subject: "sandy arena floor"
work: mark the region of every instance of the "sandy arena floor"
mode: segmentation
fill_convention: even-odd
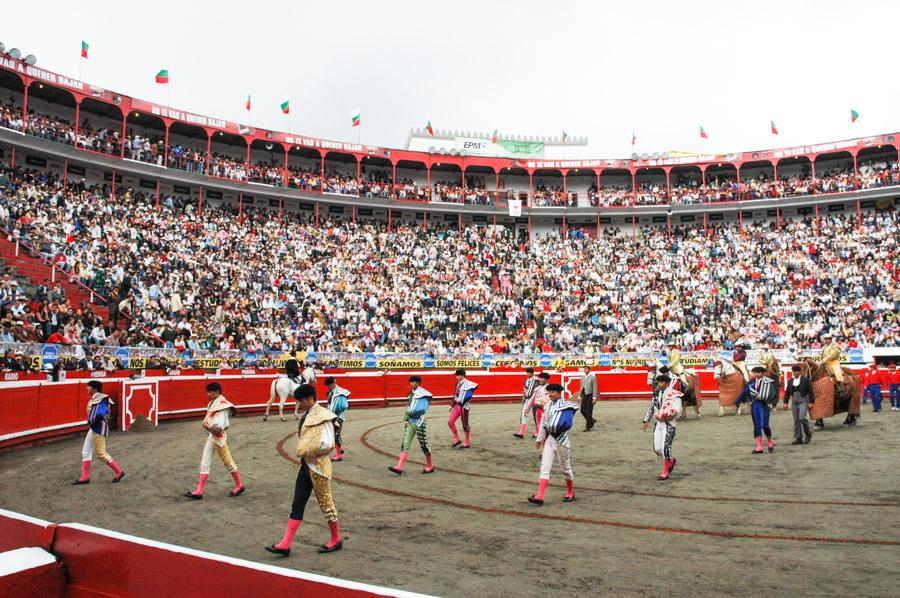
[[[319,556],[314,548],[327,539],[327,529],[313,498],[289,559],[270,556],[262,547],[280,539],[289,510],[296,468],[278,449],[295,425],[256,417],[236,418],[229,433],[230,445],[249,491],[239,498],[226,497],[232,480],[215,456],[205,499],[193,503],[180,495],[194,487],[204,437],[198,421],[167,423],[152,431],[112,435],[108,449],[129,474],[121,484],[111,485],[109,468],[95,466],[90,486],[69,486],[80,470],[80,437],[0,455],[0,507],[59,522],[79,522],[195,548],[308,571],[444,596],[635,595],[893,595],[900,585],[900,485],[898,443],[900,412],[871,413],[866,405],[859,426],[849,430],[833,417],[808,446],[791,446],[791,413],[778,410],[772,424],[778,445],[774,454],[753,455],[750,416],[716,418],[711,404],[704,419],[679,422],[674,452],[679,462],[670,482],[655,481],[661,463],[650,450],[651,435],[642,431],[640,421],[646,406],[643,402],[602,402],[594,412],[600,421],[594,432],[583,433],[580,418],[572,439],[577,501],[562,503],[563,476],[555,471],[544,507],[531,506],[525,499],[536,490],[539,457],[532,441],[514,439],[518,407],[511,404],[475,405],[472,410],[473,449],[451,451],[446,406],[434,406],[427,419],[438,473],[421,476],[422,455],[415,441],[406,473],[400,478],[386,470],[399,453],[402,409],[351,410],[343,438],[349,453],[336,466],[335,498],[345,539],[343,552]],[[283,451],[292,456],[294,441],[289,437]]]

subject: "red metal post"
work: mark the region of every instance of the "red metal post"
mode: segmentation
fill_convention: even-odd
[[[701,168],[702,181],[702,185],[703,203],[708,203],[707,189],[706,170],[705,168]]]
[[[392,188],[391,195],[392,199],[396,200],[396,165],[395,162],[392,166]]]
[[[567,178],[568,170],[563,170],[565,171],[561,171],[563,178],[563,205],[565,206],[569,205],[567,203],[568,198],[567,193]],[[564,220],[565,223],[565,217]]]
[[[426,201],[431,203],[432,199],[432,189],[431,184],[430,169],[431,167],[429,163],[426,168],[427,172],[426,176],[427,178],[427,186]]]
[[[812,181],[812,191],[811,195],[817,194],[816,183],[816,177],[815,158],[811,159]]]
[[[534,195],[533,186],[533,173],[529,171],[529,199],[528,203],[529,207],[533,206]]]
[[[156,184],[156,188],[155,207],[158,210],[160,207],[160,180],[158,177]]]
[[[64,160],[63,187],[63,189],[65,189],[67,185],[68,162],[68,161],[67,157]]]
[[[632,207],[636,206],[636,170],[631,170],[632,178]]]
[[[737,179],[738,194],[737,199],[739,202],[742,198],[741,185],[740,168],[736,167]]]
[[[855,189],[858,190],[860,189],[859,174],[858,169],[857,154],[853,154],[854,177],[855,185]]]
[[[75,120],[75,141],[74,145],[77,150],[78,139],[80,128],[80,101],[76,97]]]
[[[361,161],[357,156],[357,196],[362,196],[361,189]]]
[[[283,187],[287,188],[289,185],[289,178],[288,159],[289,149],[286,149],[284,157],[283,174]]]
[[[25,133],[27,126],[27,119],[28,97],[28,93],[30,85],[26,83],[24,86],[23,101],[23,119],[22,132]]]
[[[671,190],[670,175],[671,169],[665,169],[666,178],[667,186],[667,203],[671,205]]]
[[[739,232],[743,233],[743,229],[742,216],[743,210],[739,210]]]
[[[246,159],[245,168],[246,176],[246,180],[250,180],[251,156],[250,158],[251,145],[250,141],[245,138],[245,140],[247,143]]]
[[[283,197],[279,197],[279,214],[278,212],[279,223],[281,223],[283,215]]]
[[[212,132],[207,131],[207,147],[205,160],[206,164],[205,171],[206,176],[211,176],[210,165],[211,167],[211,142]]]
[[[458,232],[461,237],[462,221],[462,215],[461,210],[458,214]]]
[[[667,213],[667,237],[671,239],[671,215]]]
[[[324,194],[325,182],[325,157],[323,154],[321,157],[321,165],[320,169],[321,175],[319,192]],[[316,212],[316,221],[318,225],[318,204],[316,204],[317,211]]]
[[[563,232],[563,239],[567,239],[567,220],[565,215],[564,215],[562,220],[563,220],[562,224]]]
[[[120,140],[120,157],[124,159],[124,150],[126,131],[127,117],[127,113],[123,112],[122,128],[122,132]]]
[[[500,175],[498,170],[495,174],[496,174],[496,189],[495,193],[494,202],[495,204],[499,204],[499,198],[500,188],[499,183]]]
[[[239,192],[239,226],[242,225],[243,213],[243,192]]]
[[[164,121],[165,128],[164,141],[164,153],[162,159],[162,166],[168,168],[168,161],[169,139],[169,135],[170,123]]]
[[[203,210],[203,189],[202,184],[200,187],[199,185],[198,200],[198,216],[202,216]]]
[[[461,202],[466,204],[466,195],[465,178],[465,174],[463,169],[461,165]]]

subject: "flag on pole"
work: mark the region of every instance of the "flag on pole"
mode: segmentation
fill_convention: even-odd
[[[631,145],[634,146],[636,142],[636,136],[634,132],[632,132],[632,136]]]
[[[497,144],[498,140],[498,129],[495,129],[492,134],[491,141],[492,144]]]
[[[709,139],[709,138],[703,126],[699,126],[700,137],[703,139]]]
[[[289,98],[285,98],[281,101],[280,105],[281,111],[285,114],[289,114],[290,112],[290,103]]]
[[[85,59],[88,59],[88,55],[89,45],[86,41],[82,40],[81,43],[81,57]]]
[[[563,129],[561,140],[562,138],[562,143],[566,143],[566,141],[568,137],[567,132],[564,130]]]
[[[851,123],[853,123],[859,118],[859,114],[855,109],[851,109],[850,113],[851,117]]]
[[[778,135],[779,133],[776,126],[774,122],[774,120],[770,120],[770,125],[771,133],[775,135]]]
[[[426,129],[427,133],[431,136],[434,136],[434,131],[431,123],[429,119],[426,125]]]
[[[155,79],[157,84],[169,84],[169,73],[167,69],[161,69],[156,75]]]
[[[251,94],[249,90],[248,90],[246,98],[245,109],[248,111],[252,110],[251,109]]]
[[[357,127],[361,125],[361,109],[358,108],[351,112],[351,127]]]

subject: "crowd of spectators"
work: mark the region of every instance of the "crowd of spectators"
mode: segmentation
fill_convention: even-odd
[[[53,333],[84,345],[163,346],[176,349],[419,352],[653,351],[672,338],[687,348],[732,347],[740,340],[797,348],[815,347],[826,329],[845,342],[868,346],[897,345],[900,277],[896,212],[868,212],[859,226],[853,216],[835,215],[821,218],[818,229],[809,219],[783,220],[781,230],[769,221],[690,227],[642,227],[635,238],[612,227],[599,235],[541,236],[528,243],[522,232],[473,226],[462,229],[412,225],[330,219],[315,224],[308,215],[286,215],[281,220],[247,206],[240,221],[231,207],[206,207],[200,215],[193,203],[168,197],[158,208],[144,195],[122,189],[113,200],[108,186],[61,185],[52,175],[18,169],[0,173],[0,221],[17,236],[108,300],[111,322],[101,322],[88,305],[74,309],[48,290],[45,304],[26,299],[35,341],[47,341]],[[18,301],[4,302],[4,318],[15,325],[24,309]],[[134,319],[125,331],[116,326],[123,315]]]

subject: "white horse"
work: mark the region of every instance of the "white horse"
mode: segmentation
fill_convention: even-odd
[[[719,384],[719,407],[718,416],[725,416],[725,403],[732,407],[737,395],[730,397],[726,397],[723,402],[721,385],[728,379],[732,384],[738,380],[733,376],[738,376],[742,387],[746,382],[742,372],[736,367],[732,361],[723,357],[721,357],[714,362],[713,370],[714,377]],[[742,415],[743,406],[738,406],[736,410],[736,415]]]
[[[271,405],[278,397],[279,401],[278,407],[279,409],[279,415],[282,422],[287,421],[283,415],[283,409],[286,401],[289,397],[293,397],[293,393],[301,384],[301,382],[295,382],[291,379],[286,377],[279,377],[272,381],[270,389],[270,397],[266,405],[266,411],[262,421],[267,421]],[[299,418],[295,408],[295,419]]]

